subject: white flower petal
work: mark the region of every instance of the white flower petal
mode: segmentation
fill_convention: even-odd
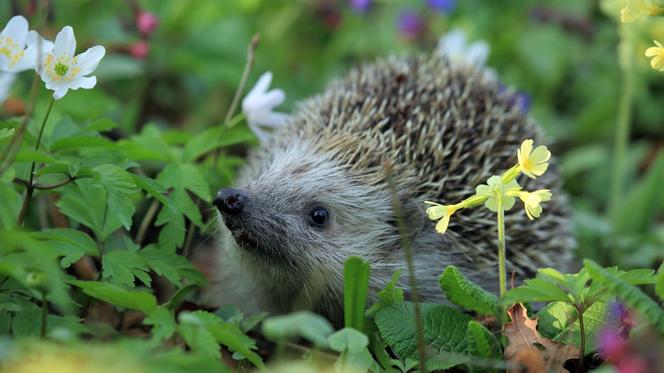
[[[68,91],[69,88],[65,85],[61,85],[54,91],[53,95],[53,99],[58,100],[62,98]]]
[[[55,55],[59,57],[63,55],[72,58],[74,55],[76,47],[76,42],[73,30],[70,26],[65,26],[56,36],[54,47],[54,51]]]
[[[3,72],[0,72],[0,103],[4,102],[9,95],[13,83],[16,77],[16,74]]]
[[[262,126],[274,128],[280,127],[286,124],[290,120],[291,116],[287,114],[283,113],[275,112],[270,112],[254,119],[254,122]]]
[[[451,57],[461,55],[465,52],[466,38],[465,34],[462,30],[458,29],[454,29],[449,32],[443,35],[439,40],[438,49],[441,54]]]
[[[275,107],[281,104],[285,99],[285,94],[282,90],[278,89],[274,89],[260,96],[255,97],[253,100],[247,102],[246,108],[250,111],[254,111],[258,112],[269,111]]]
[[[263,143],[267,141],[267,135],[257,124],[249,122],[249,127],[256,136],[258,138],[259,142]]]
[[[79,77],[71,82],[69,84],[69,88],[73,90],[75,90],[79,88],[87,89],[91,89],[92,88],[96,85],[97,81],[96,76],[91,76],[93,77]]]
[[[466,58],[469,63],[478,67],[483,67],[485,64],[488,58],[490,50],[488,43],[482,41],[478,41],[471,44],[468,49],[466,53]]]
[[[84,76],[94,71],[105,54],[105,48],[102,46],[93,46],[83,53],[77,56],[77,65],[80,69],[79,75]]]
[[[54,46],[53,42],[47,40],[42,37],[35,31],[31,30],[28,34],[26,42],[27,48],[30,49],[31,47],[36,48],[41,48],[41,54],[44,55],[52,50]]]
[[[0,35],[9,37],[17,44],[20,49],[24,47],[28,32],[28,28],[29,28],[27,20],[22,16],[18,15],[11,18],[3,30]]]

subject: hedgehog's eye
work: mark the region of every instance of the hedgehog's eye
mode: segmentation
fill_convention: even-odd
[[[309,215],[311,222],[312,226],[322,226],[328,221],[329,215],[328,211],[325,208],[321,207],[315,207],[310,210]]]

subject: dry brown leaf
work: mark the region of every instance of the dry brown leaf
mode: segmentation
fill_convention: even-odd
[[[550,340],[541,336],[537,329],[538,320],[529,318],[525,307],[521,304],[517,303],[511,307],[508,311],[511,321],[504,326],[503,333],[508,340],[508,344],[505,350],[505,357],[509,363],[521,366],[525,365],[522,361],[524,357],[521,351],[528,350],[528,358],[527,372],[568,372],[562,365],[569,359],[578,357],[579,350],[576,346],[566,345],[556,342]],[[535,356],[533,349],[540,353],[541,359]]]

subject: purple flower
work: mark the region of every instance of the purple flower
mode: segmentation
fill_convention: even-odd
[[[610,362],[618,362],[623,356],[627,349],[626,341],[618,330],[613,328],[604,328],[599,332],[598,339],[598,351],[602,358]]]
[[[610,320],[620,329],[622,337],[627,339],[632,328],[636,325],[632,312],[628,309],[627,309],[623,303],[619,301],[615,301],[610,303],[608,312]]]
[[[431,8],[439,11],[445,13],[451,12],[456,6],[456,0],[427,0],[427,5]]]
[[[361,13],[365,13],[372,7],[373,1],[371,0],[350,0],[350,4],[351,6],[356,12]]]
[[[528,113],[531,107],[531,97],[526,92],[522,91],[518,91],[515,95],[515,103],[520,109],[523,113]]]
[[[423,22],[421,18],[417,12],[413,10],[403,10],[400,14],[398,20],[398,27],[401,34],[407,39],[411,40],[416,39],[423,30],[424,26]]]

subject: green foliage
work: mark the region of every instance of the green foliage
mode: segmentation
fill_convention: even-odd
[[[448,266],[444,271],[439,278],[440,285],[449,300],[454,303],[466,309],[471,310],[483,315],[497,315],[498,306],[497,297],[493,294],[486,291],[466,278],[455,266]]]
[[[424,324],[425,341],[428,345],[432,345],[436,350],[440,350],[463,353],[467,353],[467,342],[466,335],[469,316],[463,314],[456,309],[448,306],[433,304],[422,304],[422,317]],[[417,359],[416,342],[416,332],[414,318],[414,312],[412,303],[406,302],[402,304],[385,307],[378,311],[375,316],[375,321],[381,336],[400,357]]]
[[[109,283],[94,281],[71,280],[70,283],[82,289],[88,295],[92,297],[117,306],[137,310],[145,314],[149,314],[156,309],[157,305],[156,298],[150,293],[143,291],[128,290],[122,287]]]
[[[653,300],[636,287],[625,276],[619,276],[613,271],[602,268],[596,263],[591,260],[587,259],[584,262],[584,266],[588,271],[593,280],[602,284],[614,295],[624,301],[626,305],[645,316],[650,322],[659,332],[664,334],[664,309]]]
[[[340,353],[340,355],[335,366],[336,370],[344,372],[349,371],[366,371],[369,369],[374,372],[380,371],[378,364],[373,359],[368,349],[369,340],[366,335],[352,328],[347,327],[332,334],[328,338],[328,342],[329,348]]]
[[[351,257],[345,261],[344,274],[344,316],[345,326],[362,332],[364,323],[367,294],[369,282],[369,263],[358,257]]]
[[[328,343],[327,340],[328,336],[333,333],[334,329],[326,319],[318,315],[305,311],[298,311],[287,315],[281,316],[273,316],[266,319],[263,323],[263,334],[268,338],[274,341],[283,341],[298,337],[304,338],[319,347],[326,347]]]
[[[377,311],[386,306],[389,306],[393,304],[399,304],[403,303],[404,298],[403,289],[397,287],[397,282],[400,277],[400,271],[396,271],[392,276],[391,281],[386,285],[385,289],[378,292],[378,301],[373,304],[367,311],[367,315],[374,316]]]
[[[477,321],[472,320],[468,322],[467,330],[468,348],[468,354],[474,357],[484,358],[488,361],[494,360],[495,361],[499,360],[502,356],[502,349],[496,337],[487,329]],[[478,369],[471,365],[471,371],[488,371],[485,369]],[[497,369],[487,370],[490,371],[498,371]]]

